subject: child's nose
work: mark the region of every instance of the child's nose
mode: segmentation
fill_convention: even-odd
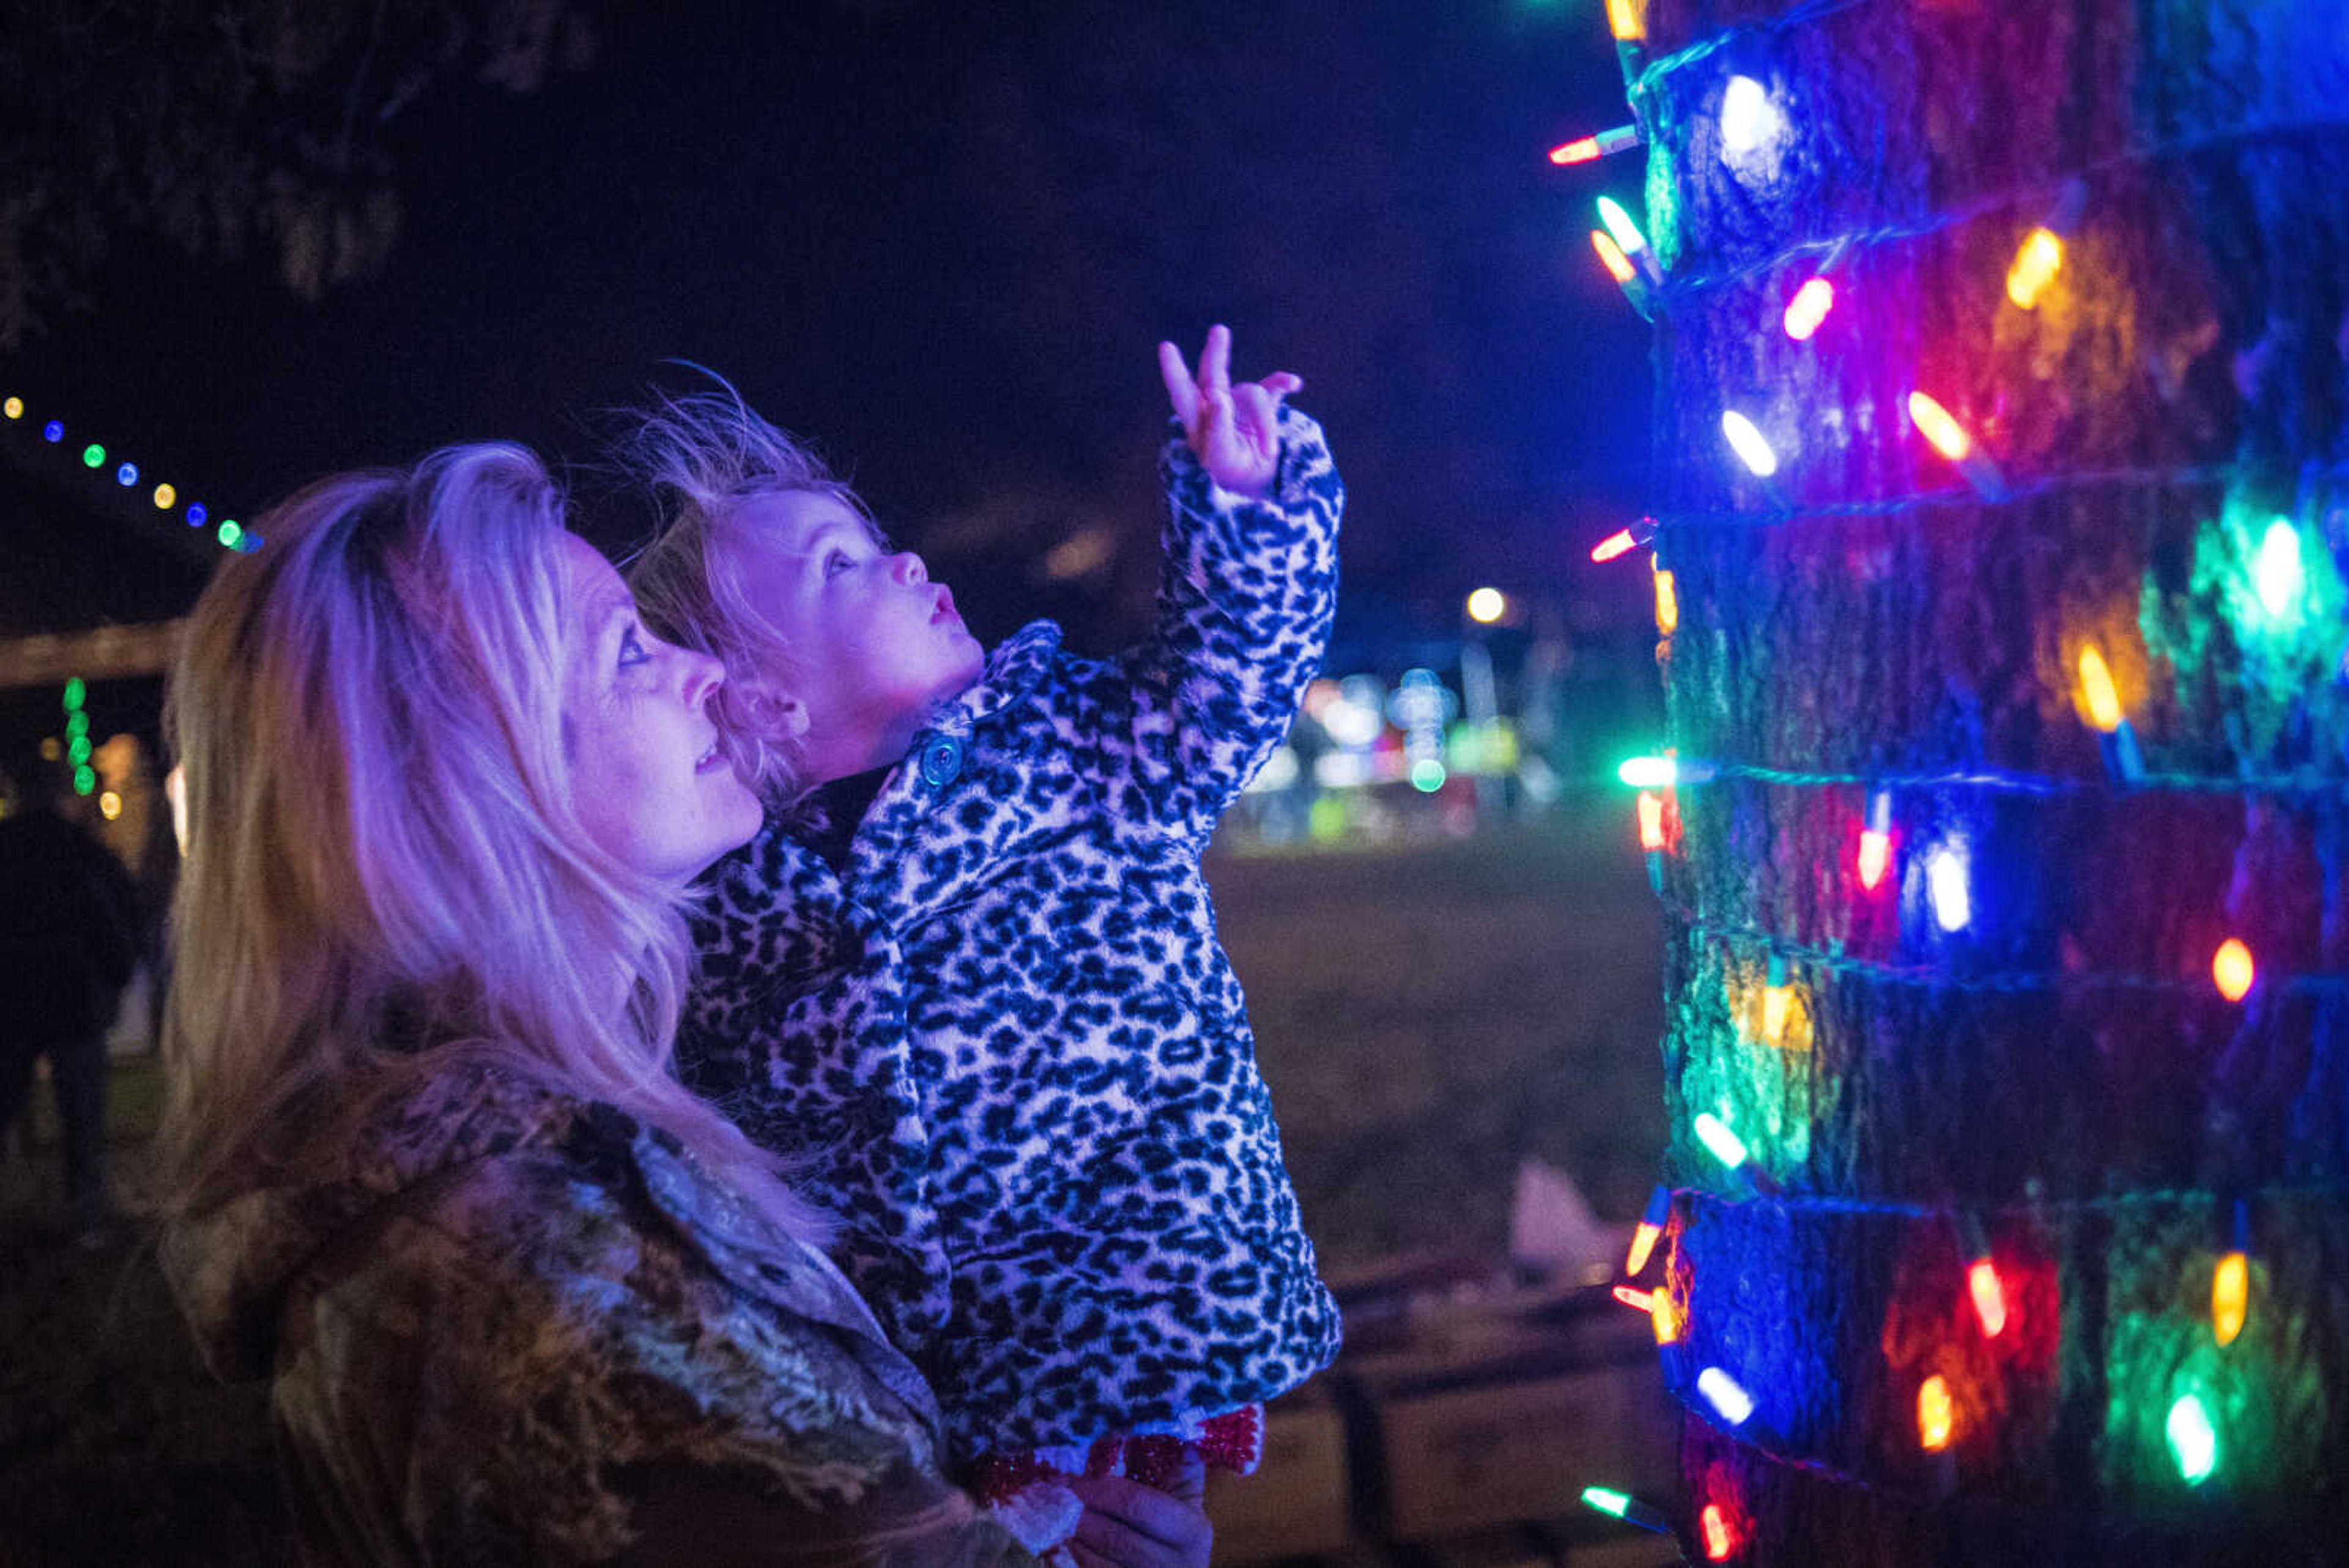
[[[891,561],[891,572],[895,580],[905,585],[918,585],[926,581],[926,572],[920,556],[910,551],[896,553]]]

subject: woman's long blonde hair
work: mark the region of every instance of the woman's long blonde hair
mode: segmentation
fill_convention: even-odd
[[[489,1063],[665,1127],[798,1236],[820,1237],[823,1224],[779,1180],[773,1163],[667,1072],[690,953],[676,890],[633,872],[594,846],[572,805],[562,708],[571,609],[560,553],[564,502],[540,462],[520,447],[482,443],[436,452],[410,470],[343,473],[305,487],[260,523],[264,547],[225,561],[194,608],[167,698],[167,723],[184,768],[187,852],[173,913],[179,948],[166,1026],[171,1085],[164,1133],[174,1202],[184,1212],[326,1168],[337,1141],[384,1098],[468,1061]]]

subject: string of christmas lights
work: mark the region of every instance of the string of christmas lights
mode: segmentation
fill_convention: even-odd
[[[1897,518],[1909,514],[1961,508],[1972,512],[1989,505],[2015,505],[2047,498],[2100,490],[2185,491],[2224,488],[2240,480],[2237,466],[2209,466],[2161,469],[2121,469],[2045,475],[2009,486],[1992,502],[1970,486],[1946,486],[1893,496],[1827,503],[1794,503],[1776,509],[1661,510],[1649,518],[1653,536],[1675,531],[1767,527],[1779,528],[1801,523]],[[2349,462],[2304,465],[2298,476],[2306,483],[2349,479]],[[1739,412],[1741,441],[1763,440],[1750,419]],[[1774,450],[1766,463],[1774,476],[1781,465]]]
[[[2261,1293],[2286,1287],[2262,1271],[2250,1247],[2253,1204],[2320,1200],[2336,1211],[2344,1189],[2336,1183],[2245,1183],[2252,1189],[2223,1199],[2216,1191],[2168,1183],[2047,1199],[2035,1189],[2018,1201],[1920,1203],[1849,1193],[1787,1193],[1692,1085],[1690,1139],[1713,1156],[1732,1192],[1661,1186],[1642,1218],[1623,1271],[1636,1282],[1661,1243],[1666,1278],[1651,1290],[1628,1282],[1615,1290],[1626,1304],[1651,1314],[1671,1386],[1707,1426],[1768,1463],[1929,1508],[1956,1490],[1961,1468],[1978,1480],[2004,1463],[2007,1424],[2044,1426],[2074,1375],[2053,1359],[2058,1322],[2075,1309],[2035,1246],[2054,1245],[2050,1226],[2100,1216],[2182,1215],[2189,1228],[2211,1224],[2188,1271],[2206,1282],[2207,1327],[2199,1349],[2189,1354],[2166,1315],[2176,1301],[2155,1294],[2132,1303],[2107,1299],[2083,1309],[2095,1314],[2096,1353],[2123,1366],[2168,1368],[2143,1394],[2154,1414],[2143,1421],[2131,1412],[2138,1399],[2116,1384],[2094,1439],[2114,1450],[2105,1465],[2159,1445],[2174,1482],[2192,1492],[2232,1463],[2239,1477],[2256,1476],[2285,1450],[2247,1425],[2245,1400],[2274,1398],[2286,1374],[2245,1374],[2272,1359],[2307,1366],[2301,1342],[2270,1339],[2245,1358],[2243,1334]],[[1975,924],[1980,891],[1961,836],[1920,839],[1909,889],[1889,940],[1907,940],[1910,921],[1924,922],[1921,940],[1951,956],[1943,962],[1893,963],[1712,916],[1681,898],[1684,785],[1756,784],[1797,791],[1857,790],[1868,804],[1852,867],[1863,893],[1874,893],[1901,856],[1901,792],[1911,808],[1947,815],[1942,803],[1920,798],[1950,788],[2025,797],[2234,796],[2245,803],[2244,837],[2229,904],[2242,897],[2255,834],[2283,805],[2324,808],[2349,794],[2349,780],[2313,764],[2275,767],[2274,736],[2305,728],[2303,709],[2249,742],[2250,722],[2228,711],[2224,740],[2238,766],[2230,775],[2148,769],[2147,740],[2139,736],[2107,657],[2109,627],[2064,647],[2078,684],[2066,691],[2103,760],[2102,778],[1983,765],[1954,769],[1790,769],[1697,755],[1637,758],[1620,771],[1636,801],[1637,835],[1660,902],[1692,943],[1688,985],[1704,984],[1700,950],[1745,951],[1767,965],[1731,971],[1731,1030],[1668,1048],[1678,1056],[1702,1048],[1708,1072],[1735,1084],[1741,1053],[1791,1060],[1786,1046],[1817,1025],[1806,981],[1847,978],[1950,995],[2051,993],[2082,990],[2202,997],[2314,995],[2333,1002],[2349,991],[2349,975],[2311,967],[2263,974],[2240,936],[2228,934],[2211,956],[2208,977],[2088,968],[1962,972],[1961,950],[1943,941]],[[2198,533],[2192,588],[2220,607],[2201,610],[2242,640],[2252,631],[2307,633],[2307,647],[2251,648],[2244,667],[2284,692],[2292,680],[2343,679],[2338,565],[2310,548],[2329,536],[2318,526],[2319,487],[2349,474],[2349,463],[2300,461],[2286,474],[2255,470],[2244,457],[2225,463],[2086,468],[2011,479],[1982,441],[1978,413],[1920,368],[1893,399],[1908,417],[1898,425],[1882,405],[1844,410],[1826,423],[1840,438],[1832,459],[1847,463],[1848,419],[1915,436],[1922,443],[1914,462],[1948,463],[1960,483],[1887,497],[1801,502],[1786,454],[1774,446],[1764,428],[1777,421],[1818,420],[1818,410],[1756,396],[1749,385],[1719,409],[1721,437],[1740,467],[1730,508],[1664,508],[1592,549],[1601,562],[1647,547],[1668,671],[1681,630],[1685,580],[1678,556],[1708,535],[1760,527],[1791,537],[1790,524],[1832,525],[1847,520],[1971,517],[2013,529],[2042,515],[2041,503],[2140,493],[2223,512],[2206,587],[2203,535]],[[1811,346],[1866,270],[1851,265],[1858,252],[1918,242],[1992,218],[2015,227],[1987,296],[2028,316],[2061,286],[2095,287],[2095,280],[2070,281],[2080,264],[2065,253],[2096,204],[2131,194],[2126,187],[2174,177],[2209,178],[2211,159],[2272,155],[2349,133],[2349,122],[2329,112],[2268,113],[2290,93],[2248,91],[2224,104],[2240,124],[2199,125],[2186,121],[2186,134],[2124,139],[2116,151],[1915,218],[1774,246],[1761,256],[1671,275],[1640,223],[1610,197],[1592,246],[1644,318],[1686,310],[1740,285],[1790,275],[1779,316],[1786,341]],[[1716,1241],[1717,1261],[1735,1277],[1692,1304],[1692,1281],[1706,1279],[1706,1262],[1685,1249],[1686,1226],[1696,1210],[1752,1220],[1866,1216],[1939,1233],[1937,1262],[1921,1273],[1924,1305],[1907,1298],[1910,1258],[1886,1308],[1882,1347],[1892,1389],[1913,1400],[1914,1450],[1932,1462],[1886,1471],[1829,1462],[1775,1440],[1798,1425],[1834,1424],[1836,1409],[1796,1389],[1749,1386],[1750,1370],[1732,1353],[1809,1295],[1845,1316],[1833,1282],[1773,1281],[1756,1273],[1753,1241]],[[1810,0],[1648,59],[1651,0],[1608,0],[1636,122],[1628,130],[1651,149],[1648,187],[1670,199],[1677,150],[1713,153],[1742,181],[1775,178],[1776,151],[1794,133],[1790,112],[1816,107],[1766,85],[1779,75],[1764,67],[1794,32],[1878,1]],[[1589,1505],[1643,1527],[1666,1531],[1710,1562],[1728,1562],[1754,1543],[1744,1502],[1721,1488],[1739,1484],[1733,1470],[1706,1473],[1684,1530],[1663,1509],[1598,1486],[1584,1494]],[[1746,795],[1715,795],[1703,818],[1707,853],[1718,854],[1739,842],[1713,835],[1807,831]],[[1703,671],[1717,705],[1730,682],[1784,679],[1769,661],[1773,649],[1710,654]],[[1792,1128],[1806,1141],[1811,1091],[1765,1108],[1774,1139]],[[2261,518],[2251,500],[2255,484],[2297,483],[2296,504]],[[2132,661],[2176,659],[2175,646],[2158,646],[2148,588],[2143,649],[2119,649]],[[1733,257],[1754,229],[1755,207],[1731,188]],[[1596,137],[1558,149],[1553,162],[1594,162],[1604,154]],[[1690,1348],[1692,1336],[1706,1337],[1703,1312],[1725,1312],[1737,1320],[1716,1333],[1701,1356]],[[1762,628],[1703,613],[1717,636],[1753,639]],[[2338,847],[2319,847],[2318,862],[2328,883],[2338,877]],[[1677,255],[1686,217],[1669,212],[1661,221]],[[1943,267],[1970,264],[1981,247],[1949,247]],[[1801,64],[1817,71],[1833,46],[1811,44]],[[2330,111],[2339,94],[2306,93],[2310,110]],[[2132,14],[2158,34],[2163,12],[2150,5]],[[2237,365],[2246,403],[2259,368]],[[1864,1439],[1867,1411],[1841,1413]],[[1832,897],[1831,883],[1801,890],[1797,898]],[[1790,1168],[1818,1169],[1797,1148]],[[1762,1412],[1766,1392],[1786,1420]],[[2333,1049],[2322,1040],[2310,1043],[2321,1063]],[[2272,1030],[2272,1007],[2250,1011]],[[1858,1050],[1882,1049],[1873,1039],[1854,1039]],[[2246,1023],[2230,1052],[2252,1038]]]
[[[2336,1201],[2346,1189],[2338,1181],[2273,1185],[2215,1206],[2213,1194],[2197,1189],[2145,1190],[2065,1200],[2033,1196],[2000,1210],[1835,1194],[1815,1195],[1752,1189],[1736,1198],[1697,1188],[1657,1188],[1626,1262],[1625,1273],[1637,1277],[1645,1268],[1659,1233],[1676,1235],[1687,1211],[1702,1208],[1834,1214],[1945,1225],[1966,1239],[1963,1290],[1985,1341],[2003,1334],[2009,1319],[2004,1287],[1983,1229],[1985,1214],[2009,1227],[2020,1221],[2043,1228],[2056,1216],[2147,1210],[2159,1207],[2192,1211],[2225,1208],[2230,1221],[2209,1265],[2210,1338],[2221,1349],[2240,1338],[2250,1312],[2251,1218],[2253,1208],[2321,1198]],[[1669,1280],[1650,1293],[1617,1286],[1617,1299],[1652,1317],[1677,1387],[1694,1387],[1702,1402],[1692,1407],[1704,1419],[1784,1464],[1873,1490],[1925,1500],[1923,1493],[1769,1443],[1751,1423],[1755,1403],[1731,1372],[1712,1364],[1690,1377],[1681,1352],[1690,1324],[1688,1303],[1673,1296]],[[2199,1397],[2182,1396],[2168,1417],[2171,1446],[2184,1480],[2207,1475],[2215,1457],[2215,1438]],[[1929,1451],[1947,1448],[1958,1418],[1947,1378],[1936,1373],[1920,1382],[1919,1445]],[[1733,1174],[1744,1169],[1744,1146],[1715,1122],[1706,1143]]]
[[[1820,1213],[1923,1220],[1954,1221],[1967,1214],[2036,1221],[2046,1217],[2131,1212],[2153,1209],[2191,1210],[2209,1207],[2215,1199],[2211,1191],[2184,1188],[2147,1189],[2073,1198],[2027,1197],[1993,1208],[1917,1201],[1846,1194],[1782,1190],[1765,1195],[1748,1192],[1730,1194],[1695,1187],[1658,1188],[1675,1217],[1684,1208],[1774,1209],[1790,1213]],[[2314,1181],[2271,1184],[2241,1195],[2236,1201],[2257,1202],[2349,1196],[2349,1181]],[[1641,1272],[1626,1262],[1627,1275]]]
[[[2188,995],[2216,993],[2233,1002],[2249,993],[2251,959],[2240,939],[2230,938],[2214,953],[2213,967],[2230,977],[2241,976],[2239,990],[2233,978],[2191,979],[2175,975],[2093,970],[2009,971],[1967,976],[1930,965],[1905,965],[1853,955],[1836,948],[1808,944],[1772,932],[1703,919],[1667,898],[1663,909],[1689,935],[1728,947],[1741,947],[1837,977],[1855,977],[1887,985],[1923,988],[1957,993],[2005,993],[2114,991]],[[2349,971],[2304,971],[2280,977],[2261,976],[2260,983],[2271,992],[2298,995],[2349,996]]]
[[[118,459],[110,473],[105,473],[109,453],[101,442],[87,443],[78,455],[84,469],[109,479],[120,488],[134,489],[141,483],[141,473],[136,462]],[[182,507],[178,487],[169,482],[159,482],[147,493],[157,512],[168,514],[177,510],[187,527],[204,528],[210,521],[209,510],[202,502],[189,501]],[[246,529],[234,518],[223,518],[212,526],[212,536],[222,548],[249,552],[261,547],[261,535]],[[12,394],[0,400],[0,417],[12,423],[30,418],[30,410],[22,397]],[[42,441],[66,451],[67,427],[61,420],[52,418],[41,427]]]
[[[1787,265],[1812,256],[1842,256],[1847,253],[1932,236],[1986,218],[2031,211],[2063,200],[2069,187],[2152,164],[2184,161],[2251,143],[2342,134],[2349,130],[2349,120],[2323,118],[2273,122],[2178,140],[2134,151],[2122,151],[2074,171],[2059,179],[2011,187],[1907,221],[1804,239],[1768,254],[1710,272],[1694,272],[1671,277],[1660,286],[1671,301],[1683,304],[1725,286],[1774,274]],[[1874,4],[1878,0],[1852,0],[1852,4]]]
[[[1870,791],[1963,789],[2037,796],[2058,796],[2099,791],[2097,780],[1982,767],[1946,772],[1797,770],[1716,759],[1640,757],[1628,760],[1619,767],[1619,779],[1635,788],[1685,787],[1736,779],[1795,788],[1848,786]],[[2285,799],[2327,799],[2349,795],[2349,779],[2304,769],[2287,774],[2241,773],[2228,774],[2141,772],[2127,779],[2125,789],[2105,784],[2116,795],[2137,794],[2220,794]]]

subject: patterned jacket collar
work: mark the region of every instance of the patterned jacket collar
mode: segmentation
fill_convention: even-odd
[[[926,733],[967,734],[978,723],[1015,700],[1031,692],[1047,675],[1062,642],[1062,629],[1053,621],[1033,620],[997,646],[988,656],[979,680],[945,707],[926,729]]]
[[[759,909],[760,930],[754,942],[736,956],[747,971],[742,984],[753,990],[849,968],[864,960],[859,918],[851,907],[850,889],[885,873],[901,830],[885,848],[866,842],[854,850],[846,878],[837,876],[784,814],[771,815],[756,840],[720,865],[714,877],[730,883],[746,904]],[[1050,675],[1062,640],[1061,627],[1040,619],[1024,627],[990,651],[979,680],[936,713],[868,808],[868,820],[897,819],[918,789],[919,763],[924,748],[942,738],[965,742],[979,724],[1034,691]]]
[[[171,1227],[160,1241],[161,1261],[207,1363],[223,1378],[264,1376],[273,1366],[278,1322],[306,1272],[336,1243],[379,1213],[414,1200],[437,1179],[481,1161],[527,1149],[554,1149],[610,1182],[635,1185],[716,1270],[739,1288],[779,1303],[800,1315],[878,1340],[881,1333],[861,1298],[818,1254],[804,1252],[805,1267],[790,1266],[798,1249],[702,1168],[671,1136],[610,1106],[562,1094],[496,1067],[469,1064],[432,1077],[380,1106],[339,1149],[335,1163],[305,1182],[260,1188]]]

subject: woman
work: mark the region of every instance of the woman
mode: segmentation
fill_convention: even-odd
[[[272,1377],[272,1416],[305,1558],[374,1563],[988,1563],[1020,1554],[939,1472],[936,1404],[819,1249],[824,1230],[768,1159],[666,1072],[688,955],[678,908],[689,877],[757,829],[759,805],[722,760],[704,707],[721,678],[715,661],[651,639],[611,566],[563,528],[561,499],[537,462],[515,447],[441,451],[409,472],[340,475],[304,490],[261,526],[269,545],[225,563],[192,613],[168,711],[185,771],[187,857],[174,910],[181,952],[171,1002],[166,1268],[214,1366]],[[1203,1564],[1209,1533],[1197,1511],[1126,1481],[1090,1482],[1080,1559]]]

